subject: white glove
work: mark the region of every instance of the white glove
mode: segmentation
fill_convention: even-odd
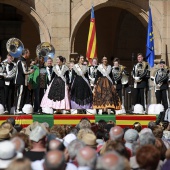
[[[138,77],[133,78],[137,81],[139,81],[140,78]]]
[[[92,84],[94,84],[95,78],[92,78],[91,80]]]

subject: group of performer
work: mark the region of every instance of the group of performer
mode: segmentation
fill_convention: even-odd
[[[109,109],[120,110],[122,103],[122,88],[124,87],[128,93],[132,93],[128,83],[128,77],[129,75],[124,66],[120,65],[120,60],[116,57],[113,61],[113,66],[108,64],[108,59],[105,55],[102,58],[101,64],[98,64],[98,60],[94,58],[90,67],[86,62],[84,56],[80,55],[77,59],[77,63],[70,62],[68,66],[64,57],[60,56],[56,57],[56,63],[53,67],[53,62],[52,58],[48,58],[45,64],[44,57],[40,56],[40,57],[30,61],[30,67],[28,68],[26,62],[30,55],[29,49],[24,49],[21,57],[15,63],[12,56],[9,53],[5,62],[0,61],[0,102],[9,113],[12,106],[15,106],[15,112],[21,114],[24,104],[31,103],[34,107],[34,112],[39,112],[43,108],[49,108],[65,110],[74,109],[102,109],[104,110]],[[140,52],[137,56],[137,64],[134,65],[132,73],[134,81],[133,92],[134,104],[140,104],[145,108],[146,103],[145,98],[145,90],[148,86],[148,81],[150,78],[150,72],[148,67],[148,63],[144,61],[143,55]],[[155,84],[155,91],[157,103],[162,103],[167,110],[169,102],[167,93],[169,78],[169,71],[163,60],[160,60],[160,69],[157,69],[152,78]]]

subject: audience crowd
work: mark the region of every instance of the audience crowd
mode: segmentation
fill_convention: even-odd
[[[66,125],[55,125],[51,128],[47,122],[41,123],[35,122],[24,128],[17,124],[15,124],[15,120],[11,117],[0,125],[0,170],[170,170],[170,126],[168,122],[162,122],[158,125],[154,122],[149,122],[148,127],[144,129],[138,121],[134,123],[133,128],[127,127],[123,128],[119,126],[115,125],[115,123],[111,121],[107,122],[103,119],[96,123],[91,123],[87,118],[83,118],[76,126]]]

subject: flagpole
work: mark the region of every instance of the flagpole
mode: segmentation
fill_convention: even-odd
[[[148,63],[148,69],[151,73],[150,69],[151,71],[151,67],[154,67],[154,61],[155,57],[154,50],[154,40],[153,29],[152,18],[151,9],[150,5],[151,7],[151,3],[149,0],[149,10],[148,25],[147,37],[146,52],[146,56]],[[147,99],[147,105],[149,106],[150,103],[151,105],[151,93],[152,87],[150,85],[150,80],[148,80],[148,91],[147,96],[148,94]]]
[[[148,89],[146,90],[147,96],[147,104],[145,112],[146,111],[147,114],[148,112],[149,104],[151,104],[151,93],[150,80],[148,80]],[[150,11],[151,4],[150,0],[149,1],[149,9]],[[149,64],[148,67],[148,69],[151,74],[150,68],[151,68]],[[149,20],[148,18],[148,22],[149,24]]]
[[[91,0],[91,6],[95,5],[94,4],[93,0]]]

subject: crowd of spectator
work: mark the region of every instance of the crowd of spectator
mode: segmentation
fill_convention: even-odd
[[[143,129],[139,122],[135,122],[132,129],[128,127],[122,128],[111,121],[107,122],[105,120],[101,120],[97,123],[91,123],[87,118],[83,118],[76,126],[66,125],[55,125],[51,128],[47,122],[41,123],[35,122],[24,128],[19,125],[15,124],[15,120],[11,117],[1,124],[0,129],[0,170],[166,170],[170,169],[170,126],[168,122],[162,122],[158,125],[154,122],[149,122],[148,127]]]

